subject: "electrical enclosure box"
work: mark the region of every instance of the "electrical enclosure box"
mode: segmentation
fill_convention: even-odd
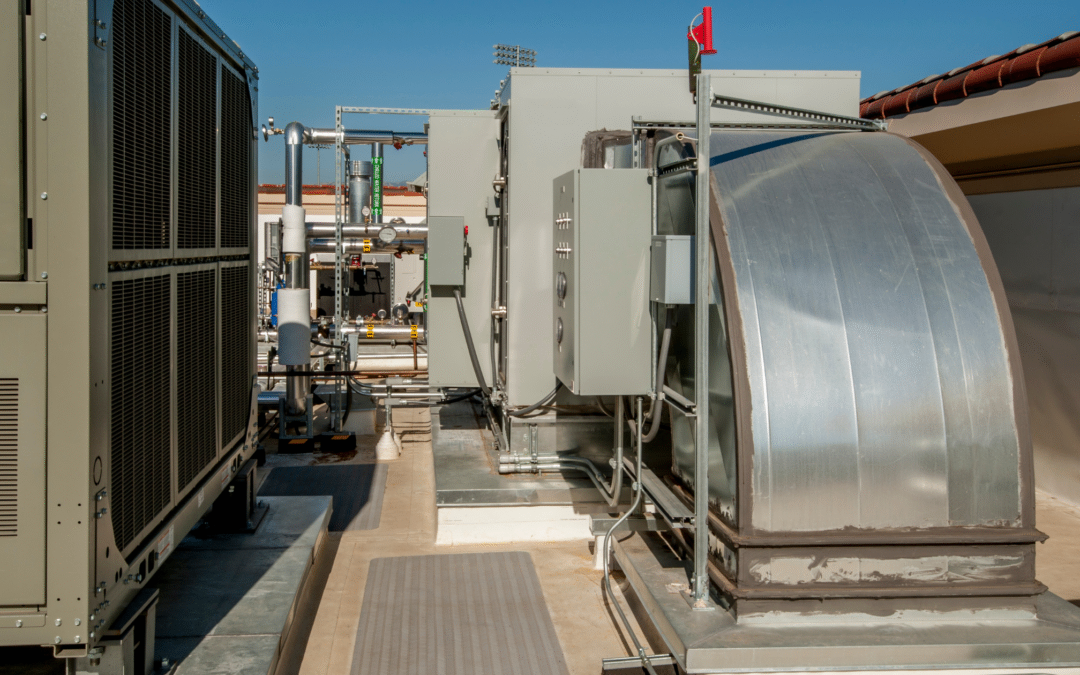
[[[553,275],[554,373],[572,393],[583,396],[644,394],[649,390],[651,373],[651,320],[649,304],[651,217],[651,194],[647,169],[576,169],[554,180]]]
[[[650,299],[655,302],[666,304],[692,304],[694,300],[694,272],[695,268],[693,236],[687,235],[654,235],[652,239],[651,258],[651,288]]]
[[[464,218],[460,216],[429,216],[428,221],[428,281],[431,286],[460,286],[464,284]]]

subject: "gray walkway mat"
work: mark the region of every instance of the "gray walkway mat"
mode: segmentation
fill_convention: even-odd
[[[328,495],[332,497],[332,514],[328,529],[332,532],[375,529],[379,527],[387,470],[386,464],[337,464],[320,466],[279,467],[272,470],[259,491],[259,496],[305,496]]]
[[[568,675],[567,666],[530,555],[524,552],[483,553],[386,558],[372,560],[368,573],[351,675]]]

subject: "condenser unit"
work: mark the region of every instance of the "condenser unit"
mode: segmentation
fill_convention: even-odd
[[[0,475],[0,645],[53,645],[58,656],[78,656],[95,644],[254,451],[252,419],[255,352],[253,241],[255,208],[257,70],[235,43],[190,0],[90,0],[59,2],[16,0],[0,9],[0,120],[8,131],[0,142]]]

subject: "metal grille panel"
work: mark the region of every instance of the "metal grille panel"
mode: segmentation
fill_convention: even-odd
[[[213,268],[201,271],[177,274],[177,446],[178,490],[184,490],[198,474],[216,458],[216,427],[215,290],[215,274]]]
[[[111,335],[111,494],[112,518],[117,545],[124,551],[171,501],[170,350],[170,275],[161,275],[112,282]]]
[[[248,265],[221,268],[221,337],[222,445],[229,443],[247,427],[250,409],[251,382],[250,363],[251,340]]]
[[[252,129],[250,97],[246,83],[222,65],[221,111],[221,248],[247,247],[249,243],[250,211],[251,207],[250,168]]]
[[[177,247],[187,249],[212,248],[216,246],[215,223],[216,171],[216,73],[217,59],[182,29],[179,33],[179,70],[178,119],[180,141],[178,145],[178,202]]]
[[[128,250],[170,248],[170,181],[171,41],[171,16],[149,0],[117,0],[114,6],[110,40],[112,47],[113,184],[112,189],[112,248]]]
[[[19,380],[15,378],[2,378],[0,382],[0,537],[12,537],[18,535],[18,424],[19,402]]]

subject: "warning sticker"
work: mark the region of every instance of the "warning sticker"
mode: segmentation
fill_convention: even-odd
[[[343,441],[348,439],[350,437],[347,435],[337,435],[332,437],[332,440],[337,441]]]
[[[368,324],[366,331],[366,337],[370,339],[373,338],[375,333],[374,329],[374,325],[372,325]]]
[[[418,327],[417,325],[413,325],[412,324],[410,333],[411,335],[411,339],[416,340],[418,337]]]
[[[204,489],[200,489],[197,495],[197,507],[201,507],[204,502]]]
[[[371,253],[371,239],[363,239],[363,253]]]
[[[227,465],[222,470],[220,476],[220,482],[223,489],[228,483],[230,479],[231,475],[231,467]]]
[[[302,445],[307,443],[307,439],[294,439],[289,441],[290,446],[291,445]]]
[[[160,562],[171,553],[174,543],[174,526],[170,526],[159,538],[155,544],[155,548],[157,555],[157,561]]]

